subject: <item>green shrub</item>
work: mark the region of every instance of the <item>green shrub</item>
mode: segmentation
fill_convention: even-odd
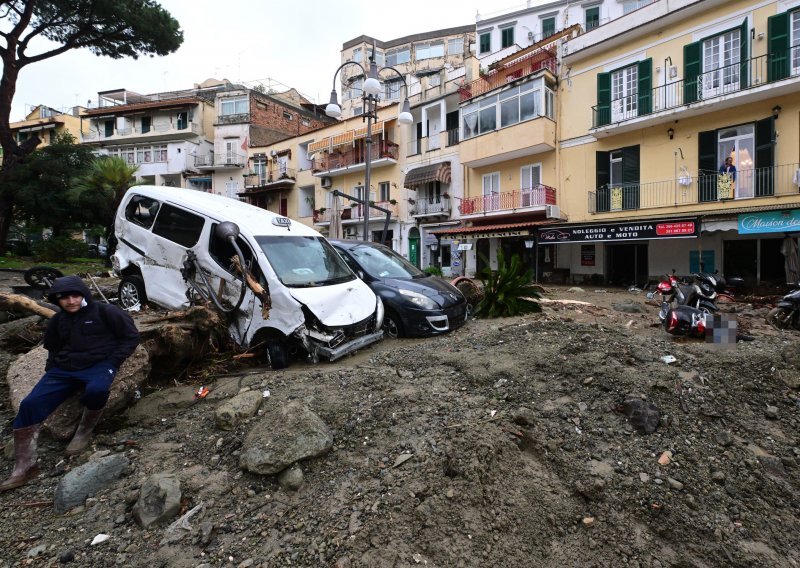
[[[425,273],[429,275],[435,276],[439,276],[439,277],[443,276],[443,272],[442,272],[441,268],[440,268],[436,266],[429,266],[424,269]]]
[[[532,277],[532,270],[525,270],[518,254],[513,254],[510,263],[506,263],[502,249],[498,249],[498,269],[494,271],[487,267],[477,275],[483,285],[484,296],[475,307],[475,312],[477,316],[489,318],[506,317],[529,313],[539,312],[541,308],[537,301],[540,297],[536,287],[531,283]]]
[[[84,258],[88,256],[88,248],[86,243],[68,237],[62,236],[60,237],[52,237],[33,244],[32,249],[33,253],[39,260],[49,262],[63,262],[71,258]]]

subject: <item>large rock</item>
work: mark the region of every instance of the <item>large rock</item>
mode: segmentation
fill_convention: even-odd
[[[254,416],[260,407],[263,397],[262,393],[257,391],[245,391],[233,397],[229,400],[221,404],[215,411],[215,418],[217,426],[223,430],[232,430],[242,419]]]
[[[151,370],[147,351],[140,345],[121,367],[112,385],[105,413],[106,417],[126,409],[135,398],[135,392],[146,380]],[[32,390],[43,374],[48,352],[40,346],[17,358],[11,365],[7,374],[11,402],[16,413],[23,398]],[[44,427],[55,439],[69,439],[72,435],[83,411],[79,402],[80,392],[78,392],[61,405],[44,423]]]
[[[115,454],[90,461],[66,473],[59,482],[54,495],[54,508],[56,512],[63,513],[84,502],[86,498],[91,496],[104,489],[121,477],[130,463],[127,457],[121,454]]]
[[[254,428],[249,432],[244,441],[239,463],[242,468],[251,472],[264,475],[275,475],[298,461],[327,453],[333,445],[333,435],[325,423],[314,413],[299,402],[294,401],[266,413]]]
[[[139,497],[133,508],[133,517],[140,526],[145,529],[157,524],[165,523],[180,512],[181,491],[179,481],[174,474],[157,474],[149,477],[142,486]]]

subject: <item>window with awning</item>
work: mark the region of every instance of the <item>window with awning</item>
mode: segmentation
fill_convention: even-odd
[[[451,170],[450,161],[432,164],[416,168],[408,172],[404,181],[404,187],[409,188],[414,188],[427,183],[435,181],[448,184],[451,182]]]

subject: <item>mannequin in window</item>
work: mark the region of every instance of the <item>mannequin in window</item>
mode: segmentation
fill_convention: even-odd
[[[720,199],[732,198],[734,196],[736,177],[736,167],[734,166],[732,157],[728,156],[725,160],[724,164],[719,168],[718,190]]]

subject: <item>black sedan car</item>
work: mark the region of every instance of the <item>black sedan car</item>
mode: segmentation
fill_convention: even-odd
[[[384,331],[386,336],[394,338],[400,336],[425,336],[443,333],[461,326],[467,318],[467,301],[460,291],[447,282],[424,273],[390,248],[376,243],[351,240],[330,240],[332,244],[350,267],[382,300],[385,306]]]

